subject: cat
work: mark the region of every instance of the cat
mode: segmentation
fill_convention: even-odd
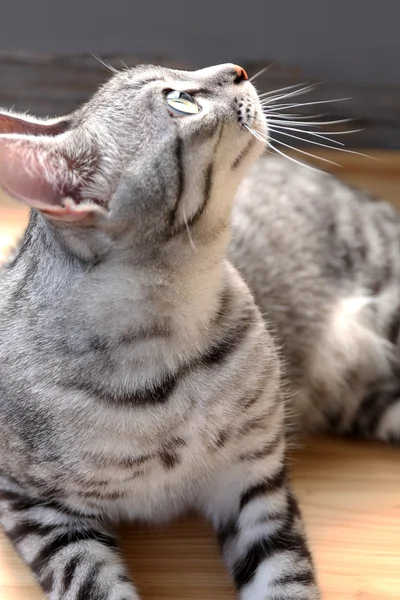
[[[230,257],[247,283],[264,317],[273,325],[276,338],[285,360],[285,380],[289,388],[288,432],[303,433],[326,432],[392,443],[400,443],[400,215],[390,203],[375,200],[362,191],[352,188],[333,176],[295,164],[279,157],[261,157],[241,186],[234,203]]]
[[[263,152],[263,143],[251,134],[250,128],[265,136],[267,126],[257,94],[243,69],[228,63],[190,73],[145,65],[118,73],[96,93],[88,103],[69,116],[46,121],[6,112],[0,115],[0,187],[32,208],[29,224],[19,250],[0,274],[0,524],[51,600],[137,600],[138,596],[119,556],[110,528],[121,519],[156,521],[171,519],[190,507],[205,515],[214,524],[225,560],[243,600],[317,600],[320,596],[301,516],[289,479],[285,461],[285,387],[279,350],[245,282],[227,258],[233,198],[241,181]]]

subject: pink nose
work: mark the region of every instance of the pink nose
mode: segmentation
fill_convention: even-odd
[[[244,80],[248,80],[248,76],[245,70],[241,67],[237,65],[235,65],[234,68],[236,72],[237,76],[237,80],[235,81],[239,82]]]

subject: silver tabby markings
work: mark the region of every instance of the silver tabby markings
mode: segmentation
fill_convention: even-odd
[[[230,257],[250,287],[262,312],[273,324],[278,341],[284,352],[287,383],[289,387],[291,426],[301,432],[327,431],[339,434],[396,443],[400,443],[400,356],[399,352],[400,260],[400,218],[398,212],[386,202],[378,201],[326,174],[295,165],[278,157],[260,159],[240,188],[235,200]]]
[[[249,128],[268,134],[258,97],[241,68],[228,64],[191,73],[145,66],[117,74],[83,107],[60,120],[42,121],[5,112],[0,119],[0,186],[32,208],[31,220],[18,253],[0,273],[0,523],[51,600],[135,600],[139,597],[125,570],[108,527],[122,519],[162,520],[192,507],[213,521],[226,562],[243,600],[316,600],[319,596],[302,522],[285,466],[284,405],[278,352],[250,293],[237,271],[226,259],[233,199],[239,184],[262,151],[262,144],[251,136]]]

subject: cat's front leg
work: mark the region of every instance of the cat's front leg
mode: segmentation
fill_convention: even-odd
[[[202,500],[202,510],[214,523],[227,565],[234,579],[242,600],[317,600],[320,596],[317,587],[313,563],[304,531],[301,515],[289,481],[284,459],[284,441],[279,439],[272,442],[272,447],[260,445],[251,455],[241,456],[235,464],[219,475]]]
[[[15,491],[12,486],[5,484],[0,476],[0,524],[24,560],[31,569],[50,600],[139,600],[137,595],[127,576],[126,571],[117,551],[114,538],[100,526],[91,521],[58,509],[52,504],[33,501],[23,494]]]

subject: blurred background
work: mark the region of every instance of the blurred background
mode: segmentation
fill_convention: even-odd
[[[400,7],[398,0],[336,0],[332,2],[317,0],[231,0],[227,2],[212,0],[191,3],[187,0],[147,0],[141,3],[130,0],[69,0],[65,2],[50,0],[37,0],[30,2],[18,0],[4,6],[0,27],[1,44],[4,50],[33,52],[41,54],[77,54],[92,51],[101,54],[129,54],[151,57],[163,56],[181,62],[186,61],[198,66],[235,60],[256,61],[270,59],[286,65],[298,65],[312,76],[353,83],[400,84],[400,70],[398,66],[400,51],[400,37],[399,33]]]

